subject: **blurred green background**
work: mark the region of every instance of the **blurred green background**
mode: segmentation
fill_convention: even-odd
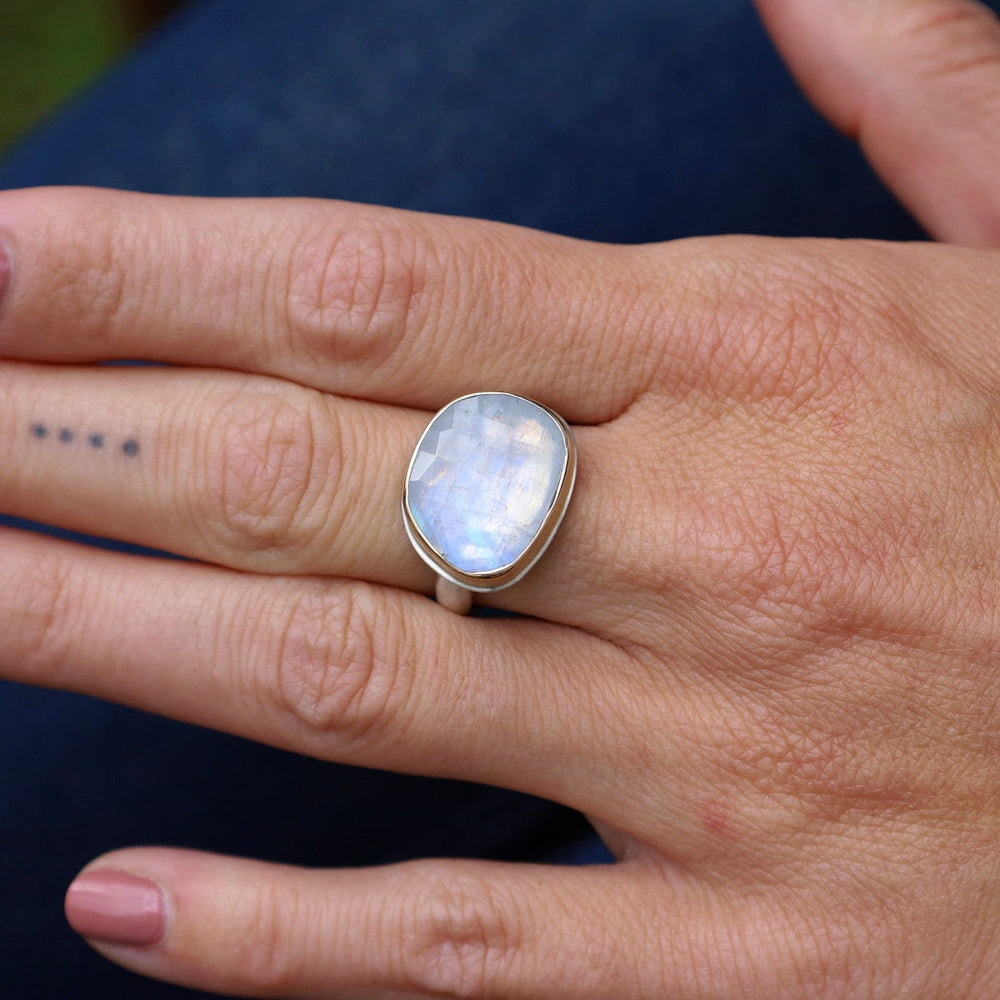
[[[34,125],[80,88],[112,64],[174,8],[180,5],[180,0],[0,0],[0,154]]]

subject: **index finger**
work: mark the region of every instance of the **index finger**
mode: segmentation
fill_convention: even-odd
[[[543,400],[571,420],[591,424],[618,416],[641,391],[651,361],[630,333],[641,280],[622,270],[615,249],[500,224],[313,200],[223,200],[153,196],[101,190],[65,188],[14,191],[0,195],[0,236],[9,253],[11,275],[0,315],[0,355],[24,360],[86,362],[125,358],[229,368],[279,376],[335,393],[432,409],[468,392],[503,388]]]

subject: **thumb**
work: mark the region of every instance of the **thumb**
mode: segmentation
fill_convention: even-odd
[[[859,141],[874,169],[933,235],[941,239],[976,246],[1000,246],[1000,22],[987,7],[972,0],[756,0],[761,15],[804,90],[833,123]]]

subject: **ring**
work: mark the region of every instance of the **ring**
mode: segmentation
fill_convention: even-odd
[[[421,558],[438,574],[437,600],[456,613],[467,613],[474,593],[488,593],[508,587],[520,581],[545,552],[564,517],[575,484],[577,457],[575,442],[568,424],[556,413],[537,402],[512,393],[486,392],[462,396],[442,408],[431,420],[418,441],[407,470],[402,499],[403,520],[408,537]]]

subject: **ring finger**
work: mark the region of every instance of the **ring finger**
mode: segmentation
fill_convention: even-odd
[[[332,396],[279,380],[233,373],[155,368],[56,368],[8,362],[0,365],[0,426],[6,430],[0,449],[0,510],[87,533],[106,535],[228,567],[273,573],[342,576],[426,591],[433,588],[433,576],[406,540],[399,508],[403,470],[428,416],[418,411]],[[554,549],[521,586],[494,595],[492,603],[574,624],[583,619],[598,628],[609,603],[587,598],[611,582],[598,564],[600,555],[578,541],[596,534],[592,485],[602,449],[589,447],[599,429],[581,428],[580,443],[588,468]]]

